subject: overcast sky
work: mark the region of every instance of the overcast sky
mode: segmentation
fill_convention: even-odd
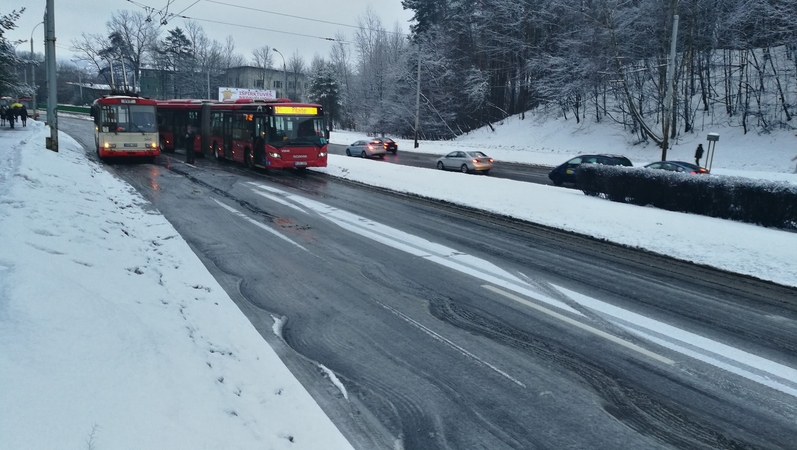
[[[352,42],[358,18],[364,15],[368,7],[381,19],[383,27],[391,32],[397,23],[407,33],[412,12],[403,10],[400,0],[301,0],[285,1],[263,0],[172,0],[167,12],[190,17],[202,25],[209,37],[223,43],[228,35],[233,36],[239,53],[251,60],[252,49],[266,45],[277,49],[288,59],[297,50],[309,63],[315,54],[328,58],[332,43],[321,38],[333,38],[339,30]],[[114,12],[124,10],[146,13],[145,6],[159,10],[165,8],[170,0],[54,0],[57,44],[56,53],[59,60],[72,58],[74,54],[70,49],[72,40],[80,38],[81,33],[106,34],[106,23]],[[29,40],[36,24],[43,21],[46,0],[13,0],[2,4],[0,15],[25,7],[26,11],[17,22],[18,27],[5,35],[12,41]],[[35,53],[44,53],[44,25],[36,27],[33,37]],[[165,28],[184,27],[184,19],[171,18]],[[30,51],[30,41],[18,45],[17,49]],[[282,64],[278,55],[273,64]]]

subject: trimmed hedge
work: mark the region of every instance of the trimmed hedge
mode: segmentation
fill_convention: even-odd
[[[636,167],[613,166],[594,164],[581,164],[576,171],[577,187],[586,194],[600,196],[614,201],[702,215],[733,220],[786,229],[797,229],[797,185],[786,183],[727,176],[699,175]]]

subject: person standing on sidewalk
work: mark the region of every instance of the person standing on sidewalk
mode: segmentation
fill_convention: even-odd
[[[188,124],[185,139],[186,163],[191,164],[195,164],[195,155],[194,144],[196,136],[196,132],[191,125]]]

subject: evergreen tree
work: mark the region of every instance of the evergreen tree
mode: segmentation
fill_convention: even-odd
[[[311,77],[308,95],[310,101],[317,103],[322,105],[327,115],[328,126],[332,129],[332,124],[336,121],[340,121],[341,117],[339,117],[340,87],[337,81],[335,73],[332,67],[328,64],[324,63],[316,73],[315,71]]]
[[[20,60],[17,57],[14,50],[14,45],[18,43],[9,41],[5,36],[5,31],[9,31],[16,28],[16,21],[25,9],[23,8],[18,12],[15,10],[8,14],[0,16],[0,96],[15,96],[26,88],[17,78],[14,74],[13,68],[20,64]]]

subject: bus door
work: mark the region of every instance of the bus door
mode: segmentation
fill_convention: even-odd
[[[267,117],[262,114],[256,114],[254,118],[253,131],[253,140],[252,144],[254,153],[254,160],[256,165],[266,165],[265,147],[267,124]]]
[[[232,127],[233,117],[233,113],[223,113],[223,127],[222,132],[223,138],[224,154],[227,159],[233,159],[233,153],[232,155],[233,145],[232,138],[233,132]]]

